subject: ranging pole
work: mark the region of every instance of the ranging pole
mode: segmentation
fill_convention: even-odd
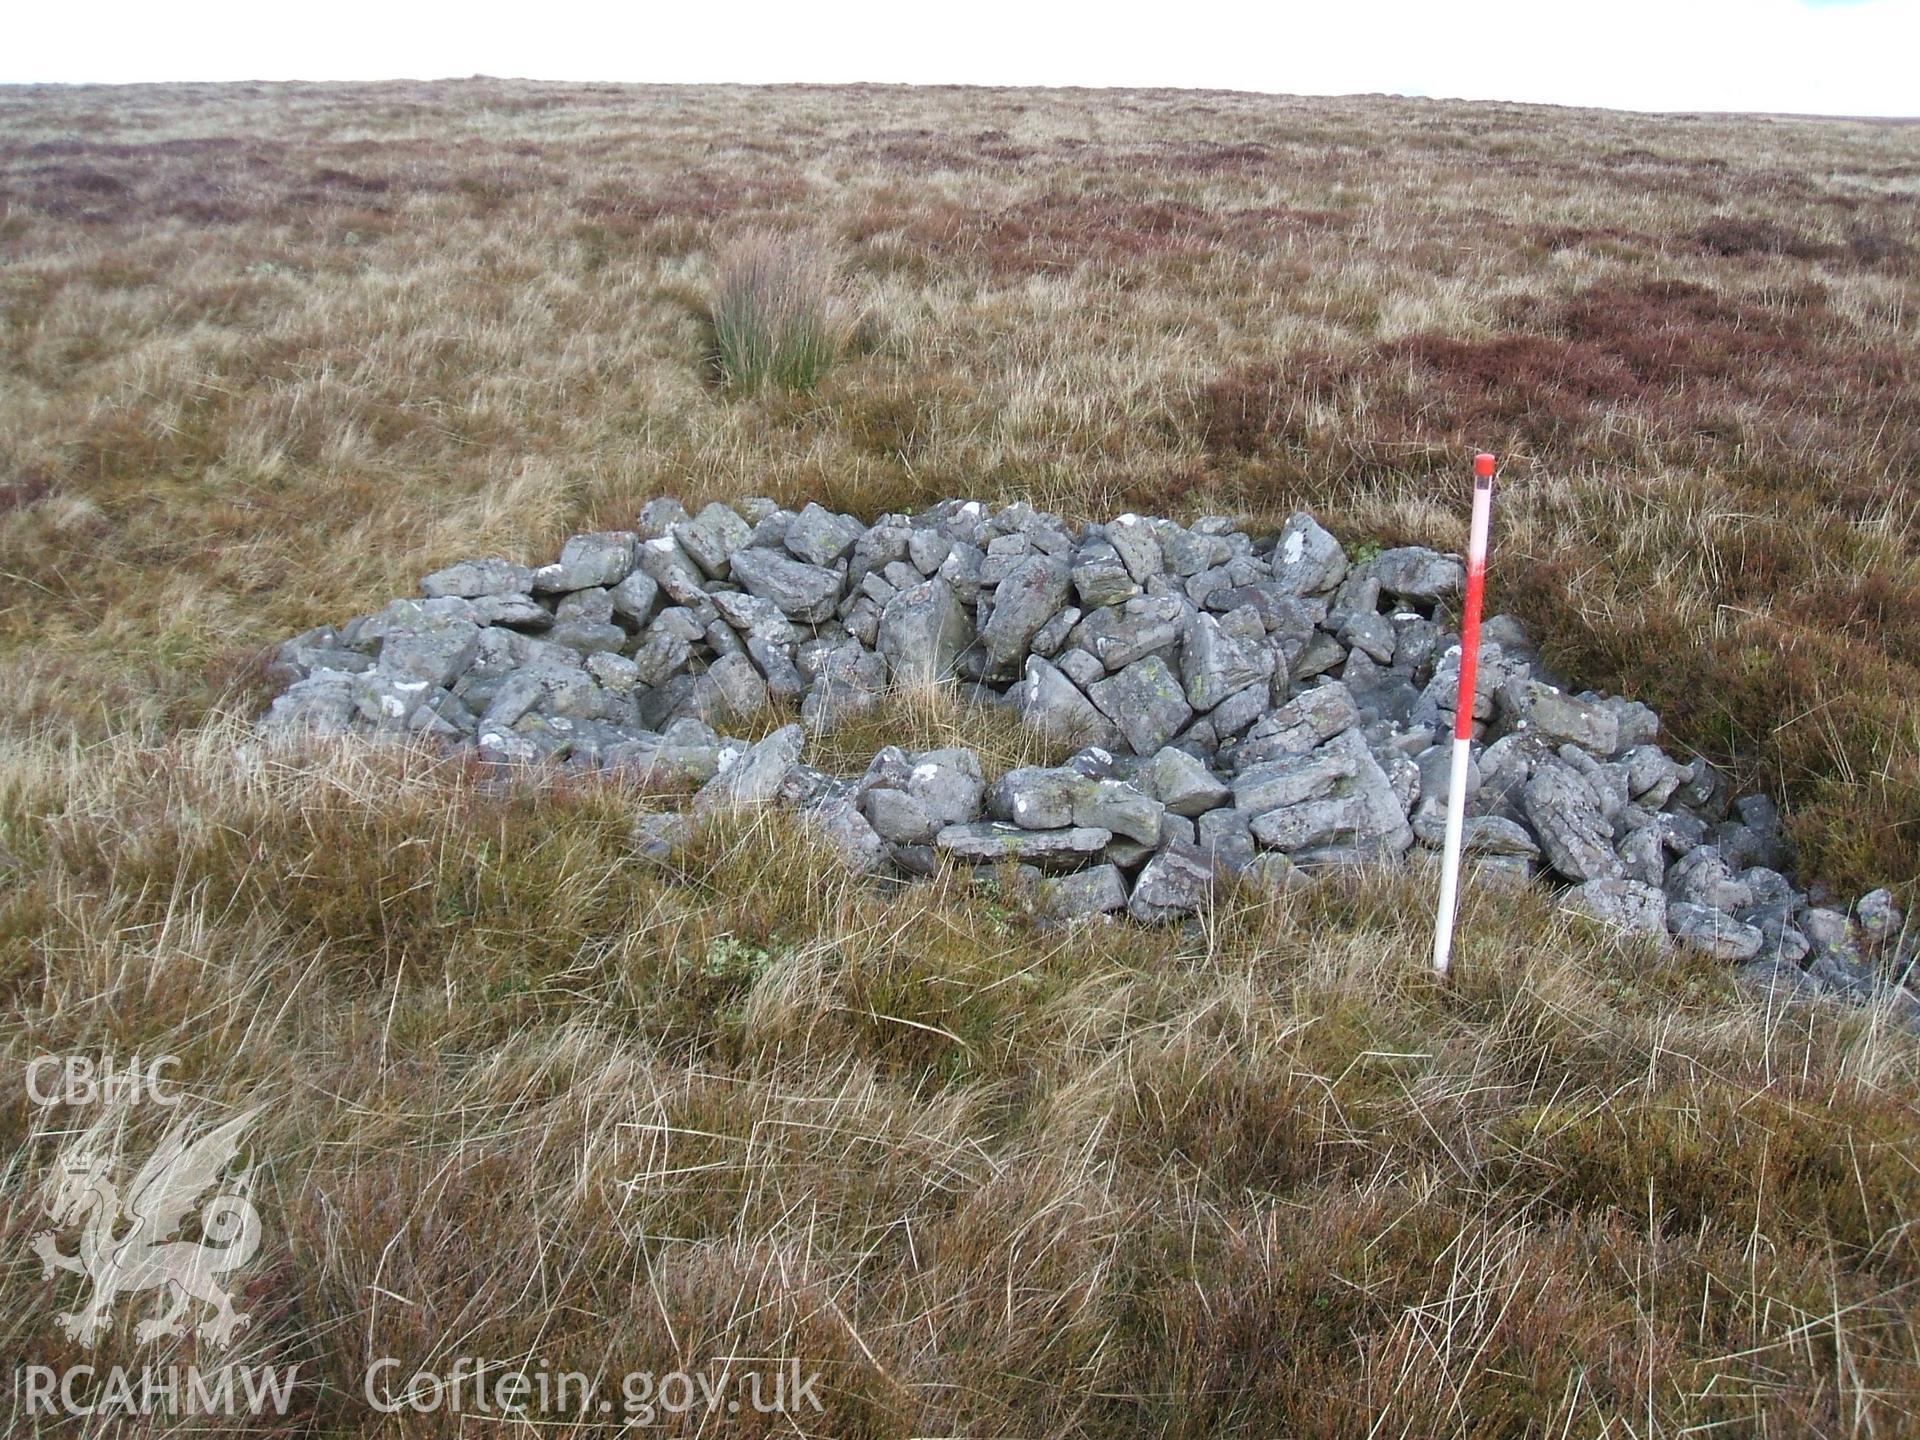
[[[1433,968],[1443,978],[1448,974],[1457,901],[1468,771],[1470,760],[1484,576],[1496,459],[1491,453],[1475,455],[1472,515],[1460,645],[1459,677],[1441,883],[1434,939]]]

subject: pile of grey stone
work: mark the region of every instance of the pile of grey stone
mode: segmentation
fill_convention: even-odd
[[[497,557],[462,562],[425,577],[420,596],[286,642],[277,659],[284,690],[262,724],[272,732],[386,732],[472,747],[490,762],[619,768],[697,790],[689,808],[785,803],[818,822],[853,866],[913,875],[947,864],[1011,864],[1061,917],[1118,914],[1151,922],[1194,914],[1222,882],[1278,888],[1325,867],[1395,860],[1442,844],[1459,657],[1448,612],[1465,579],[1458,558],[1415,546],[1354,555],[1304,511],[1267,539],[1212,517],[1187,525],[1136,515],[1075,527],[1021,502],[998,510],[963,500],[869,524],[811,503],[797,512],[763,499],[687,510],[669,498],[645,506],[632,530],[578,535],[537,569]],[[1705,758],[1668,755],[1646,705],[1557,684],[1511,616],[1488,620],[1473,702],[1479,737],[1470,774],[1465,850],[1484,880],[1542,877],[1565,888],[1567,903],[1627,932],[1708,952],[1771,982],[1905,1004],[1914,946],[1888,893],[1876,891],[1846,913],[1795,887],[1778,813],[1764,795],[1737,797]],[[971,752],[883,750],[861,778],[824,775],[801,762],[803,738],[877,703],[890,687],[953,683],[973,703],[1007,706],[1077,751],[1064,765],[987,777]],[[774,706],[800,719],[751,747],[720,732]],[[671,846],[676,816],[653,816],[641,826],[646,847]]]

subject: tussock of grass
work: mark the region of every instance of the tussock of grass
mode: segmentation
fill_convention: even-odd
[[[78,756],[53,743],[12,744],[0,758],[0,790],[46,839],[0,904],[13,1002],[0,1028],[0,1058],[95,1050],[177,1054],[194,1107],[268,1103],[257,1156],[268,1239],[245,1358],[306,1361],[331,1387],[302,1391],[305,1419],[348,1426],[369,1355],[429,1364],[457,1332],[463,1354],[541,1354],[568,1368],[662,1370],[715,1355],[795,1355],[830,1377],[819,1433],[1347,1434],[1379,1422],[1393,1433],[1554,1434],[1646,1423],[1818,1432],[1910,1418],[1920,1043],[1842,1007],[1781,1011],[1734,992],[1720,968],[1619,947],[1539,894],[1469,891],[1458,984],[1437,990],[1423,974],[1425,885],[1407,874],[1357,875],[1276,899],[1227,894],[1201,929],[1043,929],[956,875],[886,893],[837,875],[806,830],[780,814],[710,820],[672,868],[632,862],[624,825],[647,798],[605,780],[496,787],[459,766],[391,746],[272,750],[223,725],[152,748],[124,738]],[[20,1238],[39,1219],[36,1177],[57,1149],[54,1120],[15,1093],[0,1113],[13,1164],[0,1180],[0,1234]],[[30,1363],[78,1363],[48,1324],[52,1294],[22,1265],[0,1275],[0,1343]],[[90,1361],[134,1356],[125,1326]],[[133,1115],[136,1151],[159,1119]]]
[[[756,230],[731,242],[717,258],[714,294],[708,312],[715,367],[729,388],[746,395],[769,387],[791,392],[811,392],[839,358],[847,343],[851,325],[832,259],[804,239]]]

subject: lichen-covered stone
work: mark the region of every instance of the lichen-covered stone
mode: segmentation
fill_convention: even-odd
[[[915,845],[930,844],[946,826],[970,822],[980,817],[985,788],[977,758],[969,751],[954,749],[928,752],[912,760],[896,750],[891,752],[898,763],[882,766],[883,757],[876,757],[877,774],[871,769],[860,804],[876,831],[890,843]]]
[[[1108,741],[1116,734],[1115,727],[1062,671],[1038,656],[1028,656],[1024,679],[1016,693],[1018,703],[1029,724],[1050,735],[1069,741]]]
[[[924,581],[896,593],[883,607],[876,633],[876,649],[884,657],[895,683],[923,684],[947,678],[953,673],[958,657],[975,638],[972,621],[950,585],[938,578]]]
[[[1380,551],[1367,566],[1385,593],[1400,599],[1432,604],[1459,594],[1464,588],[1465,570],[1459,559],[1422,547],[1400,547]]]
[[[840,595],[841,577],[834,571],[801,561],[770,549],[750,548],[736,552],[732,558],[732,578],[753,594],[773,604],[790,619],[811,625],[824,622],[832,617]]]
[[[1240,769],[1232,781],[1233,805],[1251,819],[1267,812],[1332,795],[1340,782],[1355,775],[1358,761],[1350,753],[1322,749],[1300,755],[1288,755]]]
[[[530,587],[535,591],[562,592],[597,586],[614,586],[634,568],[637,538],[630,530],[577,535],[564,542],[559,561],[533,571]]]
[[[1676,942],[1715,958],[1736,962],[1749,960],[1761,952],[1765,938],[1757,928],[1746,924],[1725,913],[1689,902],[1674,902],[1668,906],[1668,926]]]
[[[867,529],[850,517],[838,515],[810,501],[786,526],[784,537],[785,548],[801,562],[817,568],[830,567],[850,551]],[[905,537],[901,536],[880,562],[902,558],[905,553]]]
[[[1124,514],[1106,526],[1106,541],[1116,552],[1133,580],[1142,585],[1165,569],[1164,558],[1160,543],[1151,524],[1137,515]]]
[[[1624,876],[1624,865],[1612,846],[1612,830],[1591,787],[1576,771],[1552,762],[1537,768],[1522,790],[1522,809],[1548,861],[1563,877],[1579,884],[1593,879],[1618,879]]]
[[[728,579],[732,554],[748,545],[752,528],[732,509],[715,501],[705,507],[696,518],[673,525],[671,532],[684,551],[708,577],[717,580]]]
[[[824,659],[802,704],[802,721],[810,730],[819,731],[828,729],[850,716],[871,708],[878,700],[886,684],[885,660],[856,641],[850,640],[829,653]]]
[[[1732,913],[1754,903],[1753,888],[1745,880],[1735,878],[1718,849],[1713,846],[1700,846],[1675,860],[1665,875],[1665,888],[1672,899]]]
[[[423,680],[431,687],[448,685],[466,669],[476,655],[479,627],[471,621],[451,619],[389,632],[381,642],[376,668],[383,674],[407,680]]]
[[[1136,781],[1145,791],[1160,800],[1171,813],[1194,818],[1227,802],[1232,793],[1227,784],[1196,757],[1180,749],[1162,746],[1140,770]]]
[[[1904,916],[1889,889],[1880,888],[1863,895],[1856,907],[1855,913],[1862,937],[1870,945],[1882,945],[1900,933],[1904,924]]]
[[[1166,809],[1161,802],[1124,782],[1112,780],[1088,780],[1085,789],[1075,796],[1072,811],[1075,825],[1107,829],[1116,836],[1151,846],[1160,844]]]
[[[1300,596],[1324,594],[1338,586],[1347,573],[1348,559],[1338,540],[1307,513],[1298,511],[1286,523],[1279,535],[1272,557],[1274,583],[1285,593]]]
[[[743,654],[729,654],[716,659],[707,671],[707,677],[714,687],[721,712],[735,718],[750,716],[766,708],[771,698],[767,683],[750,658]]]
[[[696,795],[694,805],[696,813],[760,806],[777,799],[788,770],[799,760],[805,737],[800,725],[790,723],[762,739],[720,770]]]
[[[1056,829],[1072,826],[1076,798],[1095,781],[1077,770],[1065,767],[1020,767],[1007,772],[994,782],[987,795],[988,813],[996,819],[1027,829]]]
[[[1330,738],[1360,724],[1359,710],[1346,686],[1337,681],[1323,683],[1304,691],[1248,730],[1245,744],[1236,753],[1236,763],[1243,767],[1283,755],[1307,753]]]
[[[1194,716],[1177,677],[1159,656],[1148,656],[1089,688],[1088,695],[1099,711],[1115,724],[1135,755],[1151,755],[1184,729]]]
[[[1090,609],[1120,604],[1141,592],[1141,586],[1114,546],[1106,541],[1095,541],[1082,546],[1075,554],[1071,574],[1073,586],[1083,608]]]
[[[1023,558],[996,587],[990,619],[981,627],[979,637],[989,665],[998,670],[1014,670],[1025,660],[1032,638],[1067,602],[1071,582],[1069,567],[1062,561],[1042,554]]]
[[[1212,615],[1196,612],[1188,616],[1181,649],[1181,672],[1186,700],[1194,710],[1204,712],[1214,708],[1231,695],[1267,678],[1265,673],[1245,646],[1224,631],[1220,621]]]
[[[1155,652],[1176,652],[1182,638],[1189,606],[1183,597],[1170,595],[1140,595],[1117,607],[1107,607],[1090,612],[1069,638],[1072,643],[1094,655],[1110,673],[1118,671]]]
[[[482,559],[463,561],[428,575],[421,582],[422,593],[429,597],[476,597],[526,593],[532,589],[533,573],[531,567],[508,561],[500,557],[488,557]]]
[[[1619,749],[1619,718],[1603,705],[1583,697],[1571,695],[1538,681],[1529,681],[1520,687],[1518,720],[1551,744],[1570,743],[1596,756],[1610,756]]]
[[[1413,844],[1413,833],[1391,781],[1357,730],[1344,732],[1308,756],[1283,757],[1236,776],[1236,807],[1249,815],[1252,834],[1264,844],[1306,862],[1379,858],[1402,854]]]
[[[1041,907],[1043,912],[1057,919],[1078,920],[1125,910],[1128,900],[1128,891],[1122,872],[1113,864],[1101,864],[1047,881],[1041,891]]]
[[[1568,895],[1569,905],[1585,914],[1626,934],[1652,938],[1664,946],[1667,939],[1667,899],[1657,886],[1625,878],[1595,878],[1575,887]]]
[[[1194,913],[1207,904],[1212,895],[1215,877],[1211,858],[1196,846],[1177,844],[1166,847],[1148,861],[1135,882],[1128,904],[1128,913],[1137,920],[1150,923],[1180,918]]]
[[[803,812],[805,819],[821,836],[830,850],[847,869],[857,874],[869,874],[884,869],[888,861],[888,848],[857,808],[844,798],[830,797],[815,804]]]
[[[640,572],[648,576],[671,601],[682,606],[707,603],[705,576],[672,536],[668,535],[643,542],[637,547],[636,565]]]

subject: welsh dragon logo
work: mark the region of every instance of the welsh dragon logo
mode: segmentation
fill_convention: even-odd
[[[194,1137],[188,1120],[174,1126],[134,1176],[124,1196],[116,1183],[120,1168],[116,1156],[103,1145],[104,1125],[96,1125],[76,1139],[48,1181],[47,1209],[55,1227],[33,1236],[33,1248],[48,1279],[61,1271],[87,1277],[94,1287],[86,1306],[57,1320],[67,1338],[88,1342],[110,1323],[116,1301],[124,1294],[156,1291],[154,1312],[135,1329],[140,1343],[184,1334],[189,1306],[197,1300],[213,1311],[192,1328],[199,1339],[224,1346],[250,1319],[238,1311],[216,1278],[247,1263],[259,1248],[260,1218],[250,1199],[251,1167],[224,1181],[223,1173],[240,1153],[240,1137],[259,1112],[256,1107]],[[197,1207],[201,1242],[173,1238]],[[57,1243],[62,1230],[80,1227],[76,1253],[64,1254]],[[200,1196],[215,1191],[201,1207]]]

